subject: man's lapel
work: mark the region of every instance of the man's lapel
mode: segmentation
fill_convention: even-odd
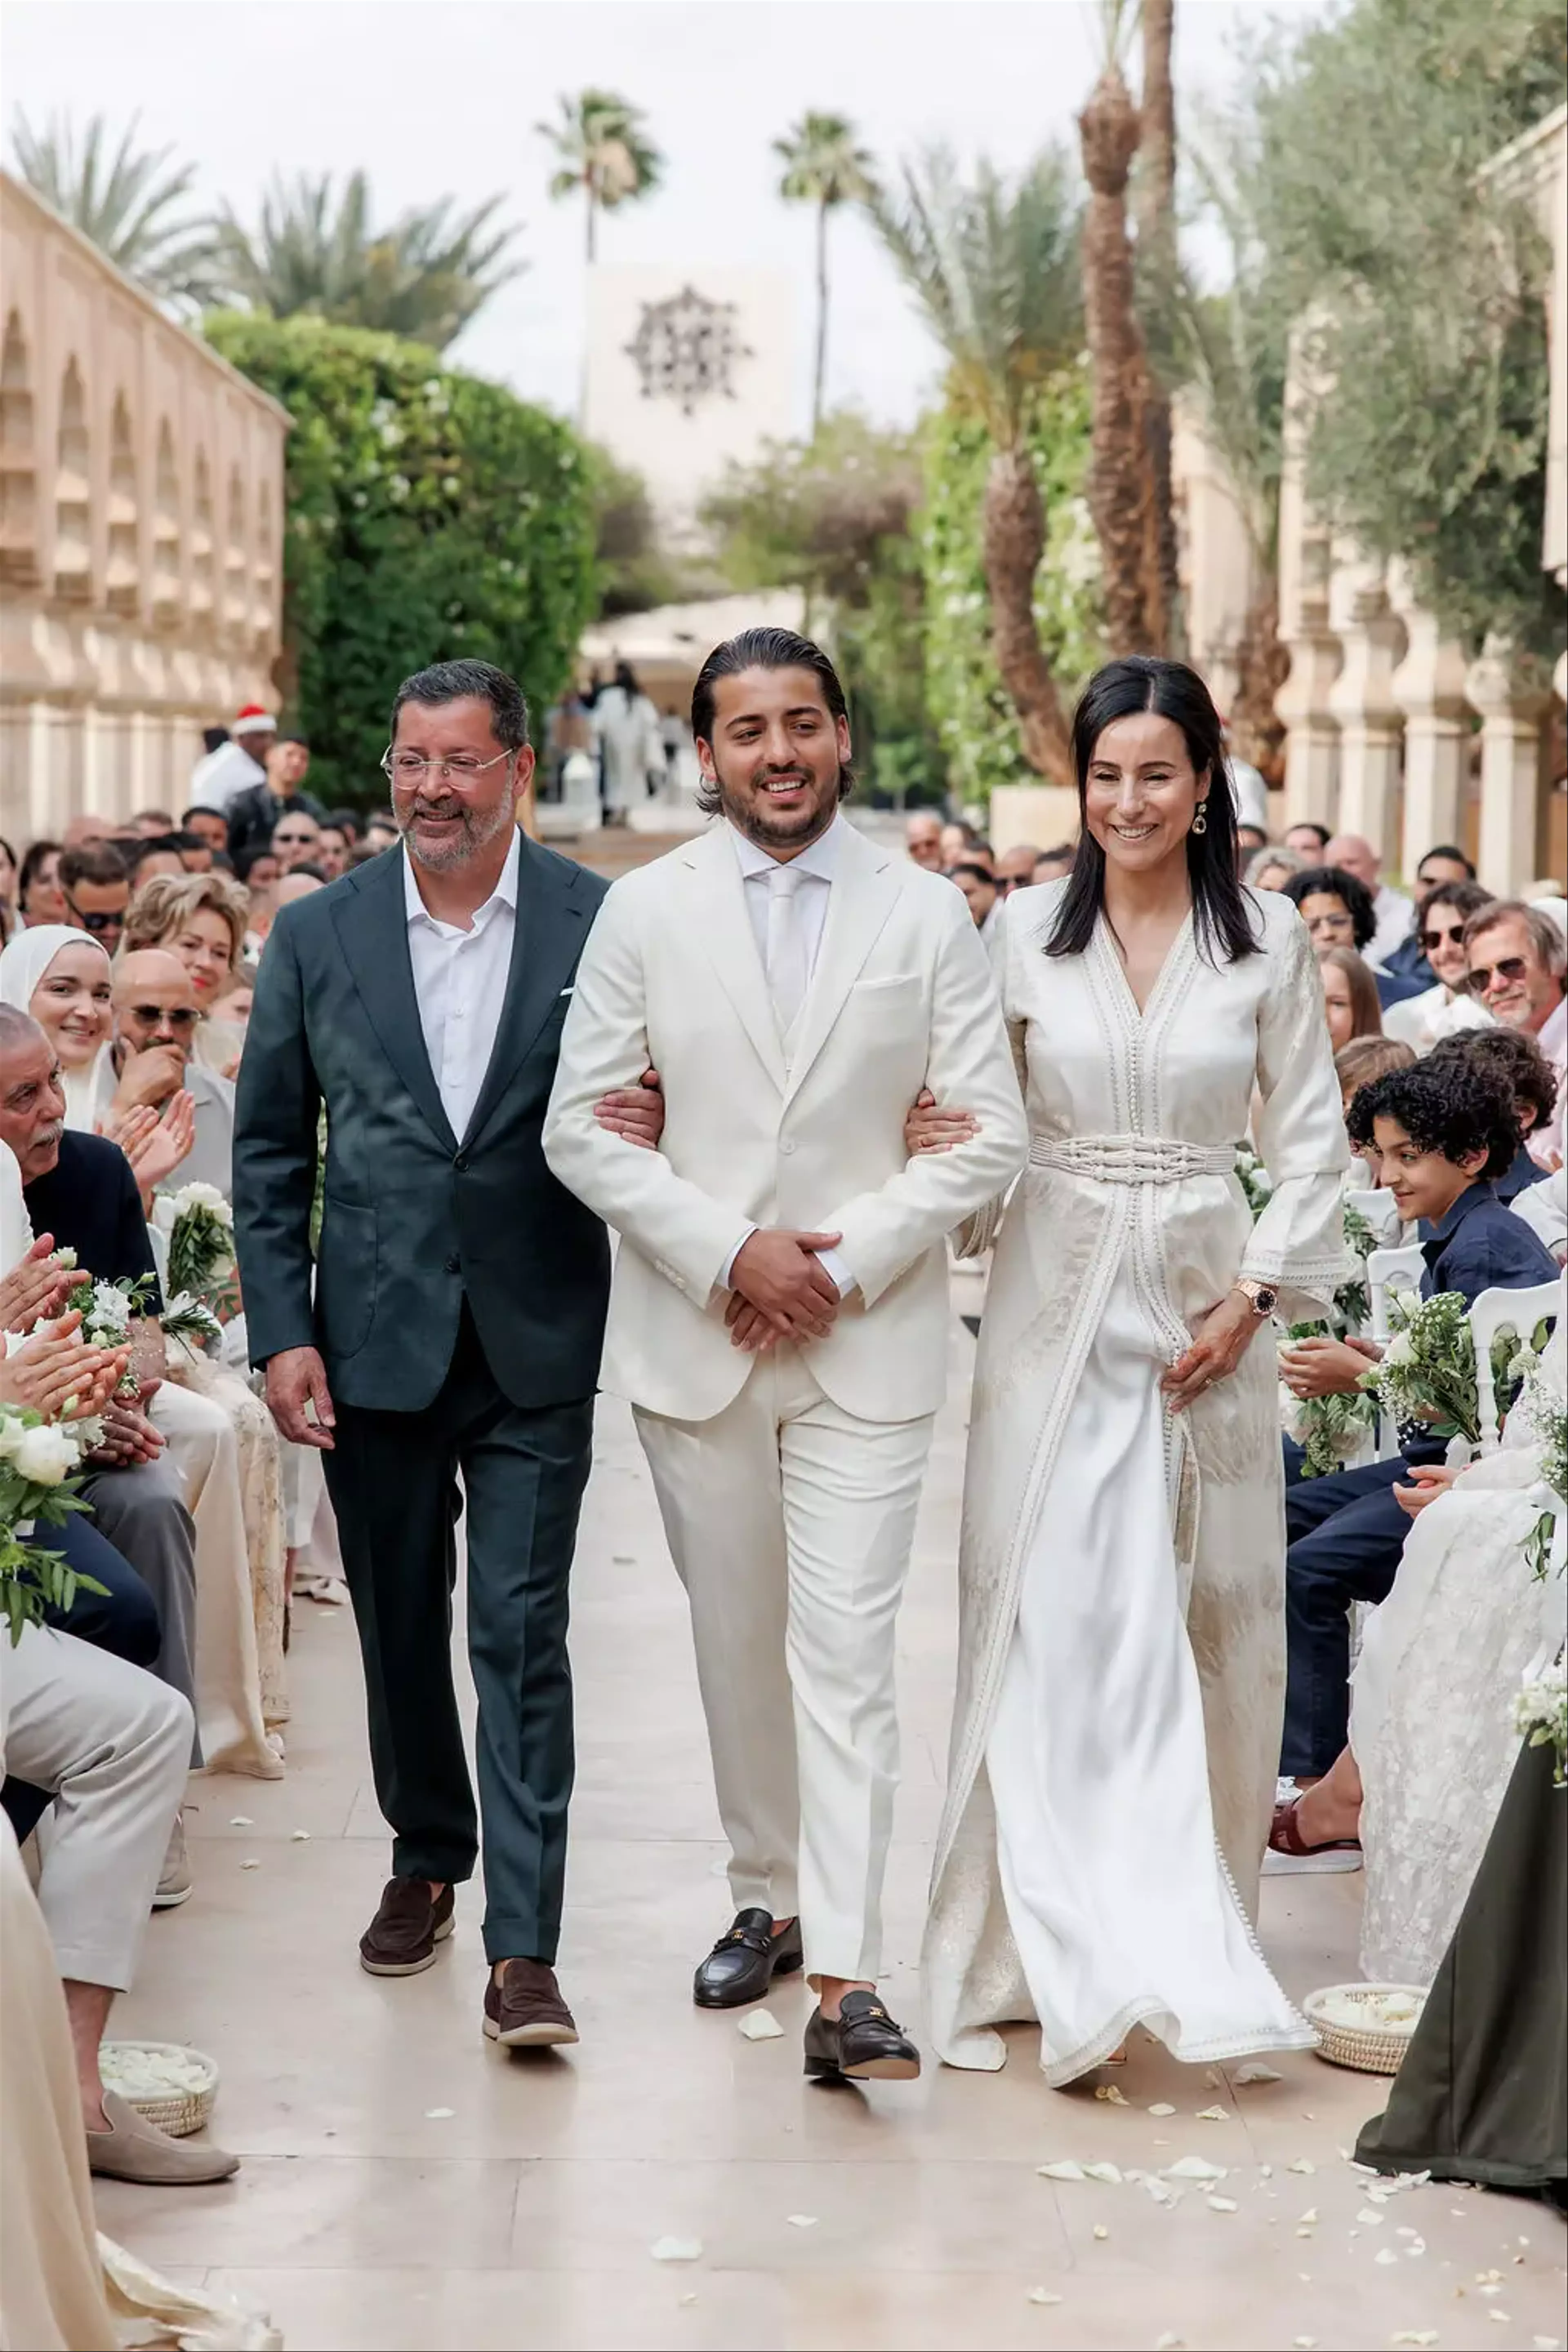
[[[583,870],[551,856],[522,835],[520,843],[518,900],[508,981],[493,1050],[468,1129],[467,1143],[477,1144],[508,1087],[521,1067],[574,971],[597,904],[581,885]]]
[[[374,1033],[408,1092],[443,1146],[455,1155],[458,1144],[446,1114],[426,1046],[416,993],[408,943],[404,875],[405,850],[400,848],[363,866],[356,874],[357,887],[342,894],[333,906],[333,917],[349,971]]]
[[[752,1046],[782,1095],[787,1087],[787,1071],[777,1021],[745,898],[745,887],[727,827],[721,824],[678,854],[689,872],[693,934],[704,950]]]
[[[827,913],[812,982],[801,1012],[799,1032],[790,1064],[787,1095],[796,1094],[834,1028],[848,995],[900,896],[900,884],[892,858],[847,823],[843,824],[837,872],[830,889]]]

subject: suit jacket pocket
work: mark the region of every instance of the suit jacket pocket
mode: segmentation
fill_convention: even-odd
[[[377,1217],[374,1208],[342,1202],[327,1194],[325,1200],[317,1271],[316,1314],[324,1348],[331,1356],[347,1357],[358,1351],[367,1338],[374,1308],[377,1260]]]
[[[924,999],[921,975],[915,973],[858,982],[848,992],[844,1003],[844,1013],[879,1027],[895,1025],[923,1015]]]

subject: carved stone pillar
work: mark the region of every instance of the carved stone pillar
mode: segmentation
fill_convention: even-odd
[[[1279,635],[1289,654],[1290,672],[1275,697],[1275,710],[1285,729],[1285,822],[1315,821],[1334,827],[1338,800],[1339,729],[1328,699],[1342,657],[1329,614],[1329,537],[1306,503],[1305,444],[1310,398],[1310,338],[1300,332],[1293,336],[1285,414],[1279,532]]]
[[[1389,600],[1406,629],[1406,653],[1392,678],[1393,696],[1405,716],[1405,791],[1401,869],[1406,879],[1414,876],[1422,856],[1436,844],[1462,844],[1469,728],[1465,692],[1467,660],[1459,641],[1444,635],[1436,618],[1418,603],[1407,569],[1399,563],[1389,568]]]
[[[1521,661],[1505,637],[1489,633],[1479,658],[1470,666],[1466,681],[1467,698],[1481,716],[1480,823],[1477,860],[1482,883],[1500,895],[1509,895],[1536,876],[1541,803],[1542,723],[1549,706],[1550,692],[1536,665]]]
[[[1382,563],[1363,558],[1357,551],[1337,542],[1329,586],[1329,620],[1342,650],[1342,667],[1328,695],[1328,707],[1339,723],[1339,801],[1336,829],[1367,838],[1383,862],[1392,866],[1397,856],[1397,814],[1403,716],[1393,692],[1394,672],[1404,648],[1404,627],[1391,608]]]

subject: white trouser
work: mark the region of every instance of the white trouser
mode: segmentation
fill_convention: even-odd
[[[268,1740],[263,1713],[254,1602],[236,1433],[222,1402],[166,1381],[153,1399],[150,1417],[167,1442],[168,1457],[182,1478],[195,1532],[196,1615],[195,1660],[196,1704],[206,1769],[274,1778],[282,1776],[283,1763]]]
[[[896,1615],[908,1566],[933,1416],[892,1424],[861,1421],[829,1401],[795,1347],[785,1344],[757,1360],[741,1393],[722,1413],[700,1423],[636,1412],[674,1561],[688,1591],[721,1817],[731,1848],[731,1885],[736,1907],[766,1906],[777,1919],[800,1914],[809,1974],[872,1979],[880,1969],[881,1897],[899,1764],[894,1661]]]
[[[63,1633],[29,1624],[15,1647],[0,1631],[0,1697],[5,1771],[58,1794],[37,1892],[62,1978],[123,1990],[129,1989],[189,1765],[193,1724],[188,1700],[151,1674]]]

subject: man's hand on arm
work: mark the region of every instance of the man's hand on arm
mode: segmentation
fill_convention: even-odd
[[[316,1348],[306,1346],[286,1350],[271,1358],[266,1365],[266,1399],[279,1432],[287,1441],[325,1451],[334,1448],[335,1413],[322,1359]],[[313,1406],[314,1419],[307,1418],[306,1406]]]
[[[134,1405],[117,1399],[108,1403],[101,1415],[104,1440],[88,1459],[106,1467],[131,1466],[157,1460],[164,1450],[165,1442],[139,1403]]]
[[[593,1115],[603,1129],[642,1149],[658,1150],[665,1122],[666,1106],[658,1072],[651,1067],[645,1070],[636,1087],[611,1091],[595,1103]]]

